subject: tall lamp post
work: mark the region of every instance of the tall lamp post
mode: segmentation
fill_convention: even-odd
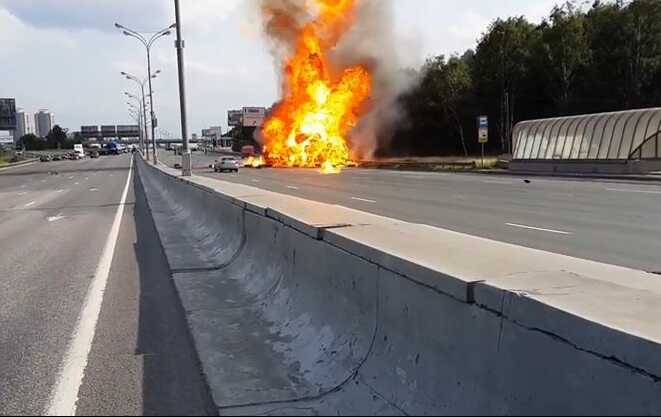
[[[145,144],[143,124],[143,119],[142,121],[143,113],[139,109],[140,105],[141,106],[139,98],[129,93],[124,93],[130,98],[136,100],[138,106],[130,102],[126,102],[129,107],[129,111],[136,120],[138,124],[140,147],[143,152],[145,152]]]
[[[149,156],[149,137],[147,127],[147,105],[145,93],[145,85],[147,81],[153,78],[157,78],[161,71],[159,70],[152,74],[150,72],[150,76],[145,80],[141,80],[137,77],[131,74],[124,72],[120,73],[124,76],[129,80],[136,82],[140,86],[142,97],[142,103],[144,118],[145,139],[147,147],[146,156],[148,160]],[[155,139],[153,136],[153,144],[154,148],[153,151],[156,155],[156,146]],[[155,154],[153,158],[155,165],[157,161]],[[152,121],[152,134],[154,129],[153,124],[153,118]]]
[[[143,152],[145,151],[145,142],[143,124],[142,118],[143,112],[139,110],[142,106],[141,99],[138,97],[128,92],[124,92],[125,96],[130,100],[134,100],[136,104],[131,102],[127,102],[130,108],[138,114],[139,118],[138,122],[139,126],[140,146]]]
[[[151,124],[152,138],[154,150],[153,160],[155,165],[157,162],[156,143],[155,130],[158,123],[154,111],[153,98],[151,62],[151,48],[158,39],[171,35],[176,25],[174,24],[154,34],[148,38],[139,32],[128,28],[118,23],[114,23],[116,28],[122,30],[124,35],[137,39],[145,46],[147,58],[148,74],[149,88]]]
[[[140,148],[144,150],[144,146],[142,138],[142,118],[141,114],[133,105],[129,103],[130,105],[128,110],[129,114],[134,121],[138,124],[139,128],[139,144]]]
[[[180,98],[181,126],[183,144],[182,161],[182,176],[192,176],[191,156],[189,148],[187,121],[186,96],[185,87],[184,54],[184,50],[185,44],[182,38],[181,20],[180,9],[180,4],[179,0],[174,0],[176,21],[175,25],[177,38],[175,44],[177,50],[179,85]]]

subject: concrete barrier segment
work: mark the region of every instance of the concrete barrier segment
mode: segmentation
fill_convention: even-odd
[[[244,213],[241,208],[219,197],[216,193],[206,192],[186,184],[176,177],[164,175],[139,159],[140,174],[156,224],[167,224],[168,228],[157,228],[172,270],[177,271],[221,268],[235,258],[245,244],[244,223]]]

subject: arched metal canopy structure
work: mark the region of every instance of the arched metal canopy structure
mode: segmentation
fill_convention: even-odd
[[[661,107],[637,110],[528,121],[517,124],[513,132],[514,146],[513,159],[521,161],[616,161],[661,159]]]

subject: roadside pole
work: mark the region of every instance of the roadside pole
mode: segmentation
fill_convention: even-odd
[[[485,169],[485,145],[488,143],[489,137],[488,131],[489,127],[489,123],[488,116],[479,116],[478,119],[478,140],[481,145],[481,169]]]
[[[177,38],[175,44],[177,51],[179,82],[181,121],[181,129],[183,145],[182,154],[182,176],[187,177],[192,175],[191,152],[190,154],[189,144],[187,122],[186,94],[185,87],[184,54],[185,43],[182,38],[180,4],[179,0],[174,0],[175,5],[176,25],[176,34]]]

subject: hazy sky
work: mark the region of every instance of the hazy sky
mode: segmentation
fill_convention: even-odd
[[[86,124],[120,124],[129,123],[123,91],[137,92],[137,86],[120,76],[121,70],[146,76],[144,50],[136,40],[121,35],[113,26],[116,21],[140,31],[154,32],[174,22],[173,0],[0,0],[0,97],[16,97],[18,106],[30,112],[46,108],[55,113],[57,123],[74,131]],[[213,125],[227,126],[226,110],[246,106],[269,106],[277,99],[278,85],[272,59],[260,34],[260,21],[250,6],[254,0],[182,0],[186,49],[189,116],[192,133]],[[428,56],[458,52],[474,47],[476,40],[494,18],[521,15],[537,21],[547,14],[557,0],[505,0],[498,2],[483,0],[393,0],[395,21],[393,28],[399,40],[393,47],[402,52],[402,66],[418,65]],[[163,128],[179,136],[178,96],[176,72],[176,54],[172,38],[163,38],[153,51],[153,68],[163,70],[162,76],[154,82],[156,112]]]

